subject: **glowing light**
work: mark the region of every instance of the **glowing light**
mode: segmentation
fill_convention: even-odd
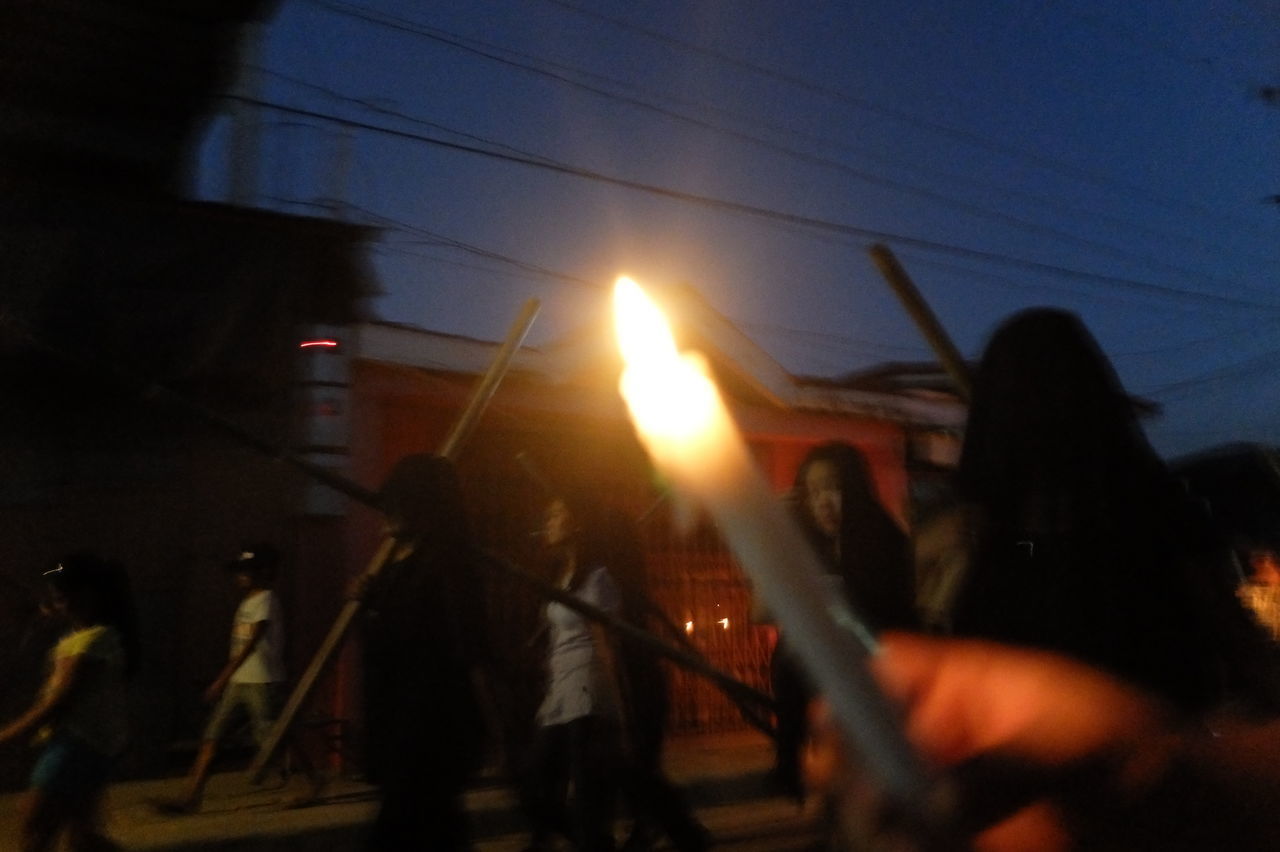
[[[630,278],[620,277],[615,288],[615,325],[620,351],[627,367],[622,380],[622,393],[629,402],[638,427],[649,435],[675,441],[690,441],[705,433],[716,412],[717,394],[700,358],[678,353],[668,323],[657,305]]]
[[[339,346],[338,341],[330,339],[318,339],[314,340],[308,340],[300,342],[299,348],[335,348]]]
[[[769,606],[816,685],[830,702],[841,732],[854,744],[891,799],[925,814],[934,800],[928,779],[898,725],[898,713],[882,696],[865,662],[876,647],[874,638],[848,608],[833,606],[822,565],[757,468],[703,360],[691,353],[678,353],[669,326],[658,308],[631,279],[619,278],[615,288],[615,327],[625,367],[620,388],[638,435],[657,468],[671,482],[677,495],[691,498],[708,511],[725,540]],[[685,621],[686,633],[692,632],[693,620]],[[728,630],[728,618],[715,621]]]

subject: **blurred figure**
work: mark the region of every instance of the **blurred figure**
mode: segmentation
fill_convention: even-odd
[[[567,836],[580,852],[607,852],[614,848],[613,830],[614,800],[618,790],[616,773],[620,766],[621,706],[618,657],[611,638],[602,626],[553,601],[545,609],[549,630],[546,694],[537,714],[538,729],[530,750],[524,788],[524,805],[533,827],[530,850],[549,849],[553,833]],[[608,550],[598,546],[600,529],[591,532],[581,519],[591,511],[558,497],[551,500],[545,512],[543,535],[556,584],[591,605],[616,615],[622,604],[621,592],[607,563]]]
[[[279,553],[271,544],[259,543],[247,547],[225,567],[241,596],[232,623],[227,662],[204,692],[203,700],[214,705],[202,734],[200,746],[188,775],[184,795],[178,800],[160,800],[153,803],[157,810],[169,814],[188,814],[198,812],[220,742],[241,714],[248,719],[253,742],[261,748],[274,724],[285,699],[284,632],[282,609],[271,587],[279,567]],[[323,785],[304,750],[291,738],[287,747],[308,779],[309,792],[289,802],[294,806],[313,801]]]
[[[618,643],[618,670],[625,728],[625,766],[622,773],[622,793],[635,819],[622,852],[639,852],[653,848],[665,836],[679,852],[699,852],[710,847],[712,839],[704,826],[698,821],[682,792],[666,776],[661,765],[670,697],[665,663],[652,651],[625,641]],[[592,501],[580,533],[582,552],[608,566],[620,592],[619,614],[625,622],[654,634],[673,629],[651,598],[649,576],[635,520],[617,508]]]
[[[1264,547],[1250,547],[1246,556],[1248,569],[1247,578],[1237,591],[1242,602],[1253,614],[1259,625],[1265,629],[1273,641],[1280,641],[1280,558],[1275,551]]]
[[[880,503],[864,457],[851,445],[833,442],[817,446],[807,454],[797,471],[793,491],[796,515],[806,536],[827,567],[832,595],[843,595],[873,630],[914,627],[912,576],[906,535]],[[777,749],[773,780],[785,792],[799,799],[802,795],[798,758],[807,733],[807,706],[814,693],[812,687],[789,651],[784,634],[774,650],[771,666],[774,696],[777,702]]]
[[[41,852],[55,848],[64,831],[70,848],[78,852],[119,849],[100,832],[100,802],[113,766],[126,745],[128,712],[125,685],[136,667],[138,651],[136,621],[128,579],[122,567],[90,554],[80,553],[66,557],[45,575],[50,587],[54,612],[70,621],[70,629],[50,652],[50,674],[37,700],[23,715],[0,729],[0,745],[34,734],[43,749],[32,773],[30,789],[23,803],[22,849],[26,852]]]
[[[1133,407],[1105,357],[1077,316],[1055,309],[1033,309],[1011,316],[994,333],[979,364],[955,486],[960,504],[922,534],[917,550],[923,612],[936,628],[1066,653],[1145,687],[1187,710],[1201,710],[1222,699],[1226,691],[1246,692],[1270,704],[1276,691],[1263,662],[1261,638],[1236,601],[1229,553],[1201,512],[1178,488],[1139,430]]]
[[[446,458],[418,454],[400,460],[379,493],[389,535],[395,537],[391,555],[379,574],[370,580],[358,577],[350,593],[364,599],[363,640],[364,703],[368,776],[380,789],[380,806],[366,848],[380,852],[411,850],[464,850],[472,848],[461,797],[467,780],[482,759],[487,717],[483,686],[485,615],[478,557],[471,540],[456,471]]]
[[[812,783],[832,796],[843,833],[840,848],[912,850],[973,848],[993,852],[1052,852],[1056,850],[1270,850],[1280,835],[1280,723],[1257,725],[1239,723],[1208,731],[1184,725],[1174,708],[1100,671],[1056,655],[978,641],[889,634],[874,665],[885,690],[903,704],[905,726],[911,740],[941,772],[938,801],[944,819],[933,833],[909,822],[879,796],[870,779],[843,752],[823,707],[818,711],[817,746],[809,766]]]

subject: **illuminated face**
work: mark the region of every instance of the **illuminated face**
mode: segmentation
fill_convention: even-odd
[[[549,546],[555,546],[561,544],[571,537],[573,530],[573,518],[567,506],[563,500],[556,499],[550,504],[546,511],[543,530],[545,543]]]
[[[831,538],[837,538],[840,529],[842,514],[842,491],[838,470],[831,461],[820,460],[813,463],[807,468],[804,479],[805,502],[807,510],[819,530]]]

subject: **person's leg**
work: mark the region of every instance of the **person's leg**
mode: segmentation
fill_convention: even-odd
[[[105,789],[100,789],[85,797],[72,815],[68,825],[68,844],[71,852],[119,852],[121,847],[106,837],[102,830],[101,807]]]
[[[462,802],[462,794],[469,774],[464,765],[447,759],[442,761],[433,769],[429,766],[424,768],[423,791],[420,801],[419,821],[424,837],[430,837],[432,842],[422,847],[445,852],[464,852],[471,849],[469,820]]]
[[[419,803],[416,789],[402,769],[386,769],[379,779],[379,808],[372,825],[366,846],[367,852],[389,852],[411,848],[406,841],[415,829]]]
[[[26,852],[43,852],[56,846],[59,834],[66,831],[72,851],[109,849],[113,846],[99,833],[99,805],[114,761],[77,739],[66,735],[56,735],[39,758],[31,776],[31,790],[23,802],[22,849]]]
[[[120,848],[102,833],[101,811],[109,780],[115,761],[81,743],[73,752],[72,770],[68,775],[63,790],[67,798],[67,839],[71,852],[111,852]]]
[[[23,797],[21,805],[22,826],[21,831],[21,848],[23,852],[44,852],[52,848],[61,826],[56,802],[51,802],[43,790],[32,790]]]
[[[536,849],[549,843],[552,833],[559,832],[569,835],[565,807],[569,780],[568,769],[569,765],[567,725],[552,725],[539,728],[527,753],[521,777],[520,789],[522,806],[531,826],[530,848]]]
[[[587,716],[568,722],[570,774],[574,788],[570,808],[575,843],[582,852],[610,852],[614,849],[613,824],[616,784],[613,779],[613,771],[616,767],[616,732],[610,722],[593,716]]]
[[[195,759],[189,771],[184,792],[180,802],[184,810],[193,812],[199,809],[207,782],[217,750],[217,744],[215,740],[202,739],[197,751]]]
[[[800,756],[807,729],[807,705],[812,695],[807,680],[795,663],[784,645],[780,643],[774,650],[771,663],[771,677],[776,705],[777,730],[775,766],[772,773],[773,780],[783,792],[797,799],[803,798],[803,788],[800,775]]]
[[[188,773],[183,795],[178,801],[157,803],[163,810],[191,813],[199,810],[220,740],[243,702],[243,695],[239,684],[232,683],[226,687],[214,708],[205,727],[196,756]]]
[[[630,777],[630,793],[636,813],[636,825],[623,848],[625,852],[637,852],[651,847],[664,832],[678,852],[697,852],[709,848],[711,841],[710,833],[697,819],[683,794],[658,768],[637,768]]]

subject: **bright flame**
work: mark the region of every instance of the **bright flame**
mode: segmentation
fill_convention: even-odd
[[[615,327],[621,353],[626,366],[622,381],[622,392],[640,431],[648,436],[685,441],[705,434],[716,410],[717,393],[713,384],[698,360],[678,353],[667,321],[659,308],[633,280],[620,276],[615,287]]]
[[[694,627],[694,622],[690,620],[685,622],[685,630],[686,634],[692,634]]]
[[[620,276],[615,285],[615,328],[621,354],[628,367],[638,362],[671,362],[677,357],[675,344],[667,321],[661,310],[633,280],[625,276]]]
[[[721,619],[717,622],[721,625],[724,630],[729,630],[729,618],[725,618]]]

